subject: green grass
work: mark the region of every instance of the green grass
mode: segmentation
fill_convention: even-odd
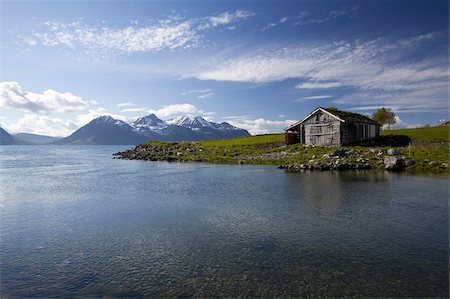
[[[277,143],[284,142],[284,134],[266,134],[268,135],[263,135],[249,136],[230,139],[218,140],[212,140],[200,142],[201,145],[209,147],[211,146],[222,147],[226,146],[243,145],[252,145],[268,143]]]
[[[327,155],[332,155],[336,148],[306,146],[302,144],[284,145],[284,134],[269,134],[221,140],[214,140],[194,142],[167,142],[151,141],[147,143],[155,148],[154,157],[158,160],[163,160],[169,157],[181,161],[192,161],[229,164],[253,164],[282,165],[310,163],[310,161],[327,163],[331,159]],[[444,142],[449,140],[449,126],[444,126],[425,128],[382,131],[383,135],[393,134],[398,135],[406,135],[413,138],[412,146],[360,146],[346,146],[341,148],[348,151],[352,149],[358,152],[356,156],[338,158],[344,162],[357,162],[362,159],[369,163],[374,168],[382,169],[387,148],[397,148],[406,159],[413,159],[417,161],[416,165],[408,167],[408,171],[425,172],[448,172],[448,168],[444,168],[437,166],[431,166],[430,162],[435,161],[441,164],[449,162],[449,144]],[[380,156],[376,156],[369,151],[370,148],[379,148],[384,154]]]
[[[440,126],[431,127],[423,128],[406,129],[392,130],[383,130],[380,135],[391,135],[389,134],[398,135],[405,135],[417,139],[431,141],[449,141],[450,134],[449,125],[444,125]]]

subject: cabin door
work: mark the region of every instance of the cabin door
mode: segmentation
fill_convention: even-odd
[[[333,143],[333,137],[334,133],[333,130],[333,126],[330,122],[330,124],[313,124],[305,125],[305,142],[306,144],[315,145],[332,145]]]

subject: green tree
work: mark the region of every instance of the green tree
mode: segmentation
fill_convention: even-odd
[[[396,123],[395,114],[392,110],[392,109],[381,108],[379,109],[373,113],[372,118],[372,119],[376,121],[382,125],[388,125],[388,129],[390,129],[390,126],[395,124]]]

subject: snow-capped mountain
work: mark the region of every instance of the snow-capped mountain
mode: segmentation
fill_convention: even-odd
[[[154,114],[151,114],[146,116],[140,117],[128,123],[139,131],[144,130],[160,130],[167,126],[166,122],[160,119]]]
[[[79,129],[69,136],[54,142],[54,144],[94,144],[105,145],[122,144],[126,145],[137,144],[145,142],[147,138],[139,133],[127,123],[121,120],[114,119],[110,116],[100,116]]]
[[[207,127],[214,128],[216,124],[212,122],[210,122],[199,116],[195,117],[185,116],[183,116],[178,118],[167,121],[168,125],[176,125],[194,129],[202,128],[203,127]]]
[[[173,120],[165,121],[152,114],[146,116],[138,118],[128,123],[120,120],[115,119],[110,116],[102,116],[93,120],[88,124],[80,128],[71,135],[54,143],[57,144],[135,144],[142,143],[149,140],[170,141],[190,141],[231,138],[250,135],[246,130],[237,128],[225,122],[220,124],[208,121],[200,117],[194,117],[184,116]]]

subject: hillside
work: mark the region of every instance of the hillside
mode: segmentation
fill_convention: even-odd
[[[384,158],[391,156],[387,154],[388,149],[398,150],[396,157],[403,157],[408,162],[407,171],[448,173],[449,151],[449,144],[438,141],[427,141],[419,138],[413,139],[411,148],[407,145],[401,146],[349,146],[337,148],[308,146],[300,144],[296,144],[288,146],[284,145],[284,134],[272,134],[237,138],[225,140],[215,140],[196,142],[148,142],[133,149],[116,154],[119,158],[130,159],[138,159],[154,161],[188,161],[218,163],[283,165],[284,168],[300,170],[301,169],[310,169],[314,167],[318,169],[347,169],[384,169]],[[431,129],[430,134],[442,137],[442,127],[426,128]],[[420,137],[421,129],[409,129],[407,133]]]
[[[26,141],[12,135],[7,132],[7,131],[0,127],[0,145],[25,145],[30,144],[30,143]]]
[[[436,141],[450,141],[450,129],[449,125],[443,125],[439,126],[420,128],[408,129],[390,130],[386,130],[382,131],[381,135],[386,135],[390,134],[397,135],[404,135],[413,138],[421,140]]]

